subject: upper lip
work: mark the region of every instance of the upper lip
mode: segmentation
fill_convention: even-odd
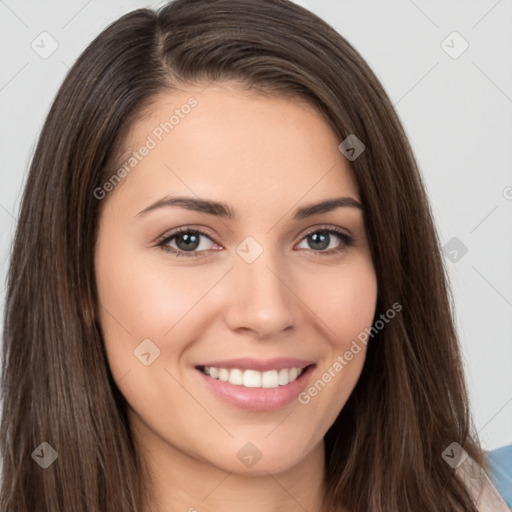
[[[264,360],[246,357],[227,360],[207,362],[207,363],[196,365],[197,368],[202,367],[211,367],[231,369],[235,368],[243,370],[247,370],[248,369],[262,371],[287,369],[295,367],[298,368],[303,368],[312,364],[314,364],[314,361],[291,358],[276,358]]]

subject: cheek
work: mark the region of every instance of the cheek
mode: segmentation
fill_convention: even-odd
[[[319,365],[316,377],[299,400],[307,409],[311,407],[319,414],[324,430],[330,427],[345,404],[357,383],[363,367],[366,355],[366,344],[361,341],[361,333],[365,334],[365,330],[371,327],[375,313],[377,294],[377,280],[371,259],[368,255],[337,269],[335,273],[317,275],[315,287],[309,287],[309,303],[319,320],[318,324],[324,333],[327,345]]]
[[[326,337],[334,348],[341,350],[361,333],[366,328],[370,326],[374,318],[377,296],[377,282],[375,272],[371,261],[368,257],[360,259],[354,264],[340,267],[334,272],[326,273],[323,279],[315,279],[316,287],[308,286],[309,303],[312,309],[320,319],[325,329]]]
[[[207,315],[205,301],[200,301],[222,276],[223,270],[219,269],[215,270],[201,271],[199,267],[174,266],[170,265],[166,255],[162,255],[157,248],[143,251],[129,246],[115,230],[110,230],[111,236],[99,237],[96,252],[96,278],[100,307],[100,320],[107,352],[113,371],[123,375],[128,367],[137,366],[133,352],[143,340],[150,339],[161,351],[160,365],[165,359],[181,353],[189,339],[193,339],[197,323],[193,318]],[[172,344],[172,351],[165,350]]]
[[[110,237],[98,244],[96,256],[96,277],[100,302],[103,307],[104,322],[107,326],[116,322],[130,334],[134,340],[140,337],[161,337],[172,328],[175,322],[184,315],[201,296],[200,282],[192,271],[183,270],[176,266],[176,272],[170,272],[162,255],[157,254],[158,249],[150,249],[152,254],[143,256],[139,250],[124,244],[121,238]]]

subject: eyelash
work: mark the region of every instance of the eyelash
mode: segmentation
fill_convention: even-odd
[[[176,230],[157,243],[157,246],[164,250],[173,254],[177,257],[182,256],[193,258],[206,256],[209,251],[205,250],[195,252],[191,251],[190,252],[177,250],[168,246],[167,244],[179,235],[184,233],[191,234],[201,235],[206,237],[213,241],[211,236],[207,233],[198,228],[184,227]],[[338,248],[327,250],[319,250],[317,251],[310,249],[313,252],[325,256],[332,255],[343,251],[354,244],[354,239],[342,231],[333,227],[321,226],[313,229],[305,233],[301,241],[310,235],[318,232],[338,235],[337,236],[343,241]]]

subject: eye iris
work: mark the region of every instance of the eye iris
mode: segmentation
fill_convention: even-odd
[[[317,232],[310,235],[309,234],[309,238],[313,243],[313,244],[312,248],[321,249],[325,249],[329,244],[329,235],[325,233],[321,232]],[[320,245],[315,245],[318,244]]]
[[[183,233],[176,236],[176,244],[180,250],[189,251],[193,250],[197,248],[199,244],[199,236],[191,231],[187,233]],[[180,244],[180,241],[184,241],[184,244]]]

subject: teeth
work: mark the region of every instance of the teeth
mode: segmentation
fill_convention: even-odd
[[[229,373],[229,382],[236,385],[243,385],[244,381],[244,376],[242,371],[238,369],[232,369]]]
[[[245,370],[243,376],[243,386],[248,387],[262,387],[262,373],[258,371],[252,370]]]
[[[245,387],[258,388],[273,388],[286,385],[294,381],[303,373],[304,369],[295,367],[287,369],[275,370],[266,371],[262,372],[255,370],[227,369],[223,368],[207,367],[202,367],[201,370],[207,375],[213,378],[236,385],[240,385]]]
[[[267,371],[262,373],[261,383],[262,387],[267,388],[271,388],[278,387],[279,384],[278,379],[278,373],[275,369],[271,371]]]

